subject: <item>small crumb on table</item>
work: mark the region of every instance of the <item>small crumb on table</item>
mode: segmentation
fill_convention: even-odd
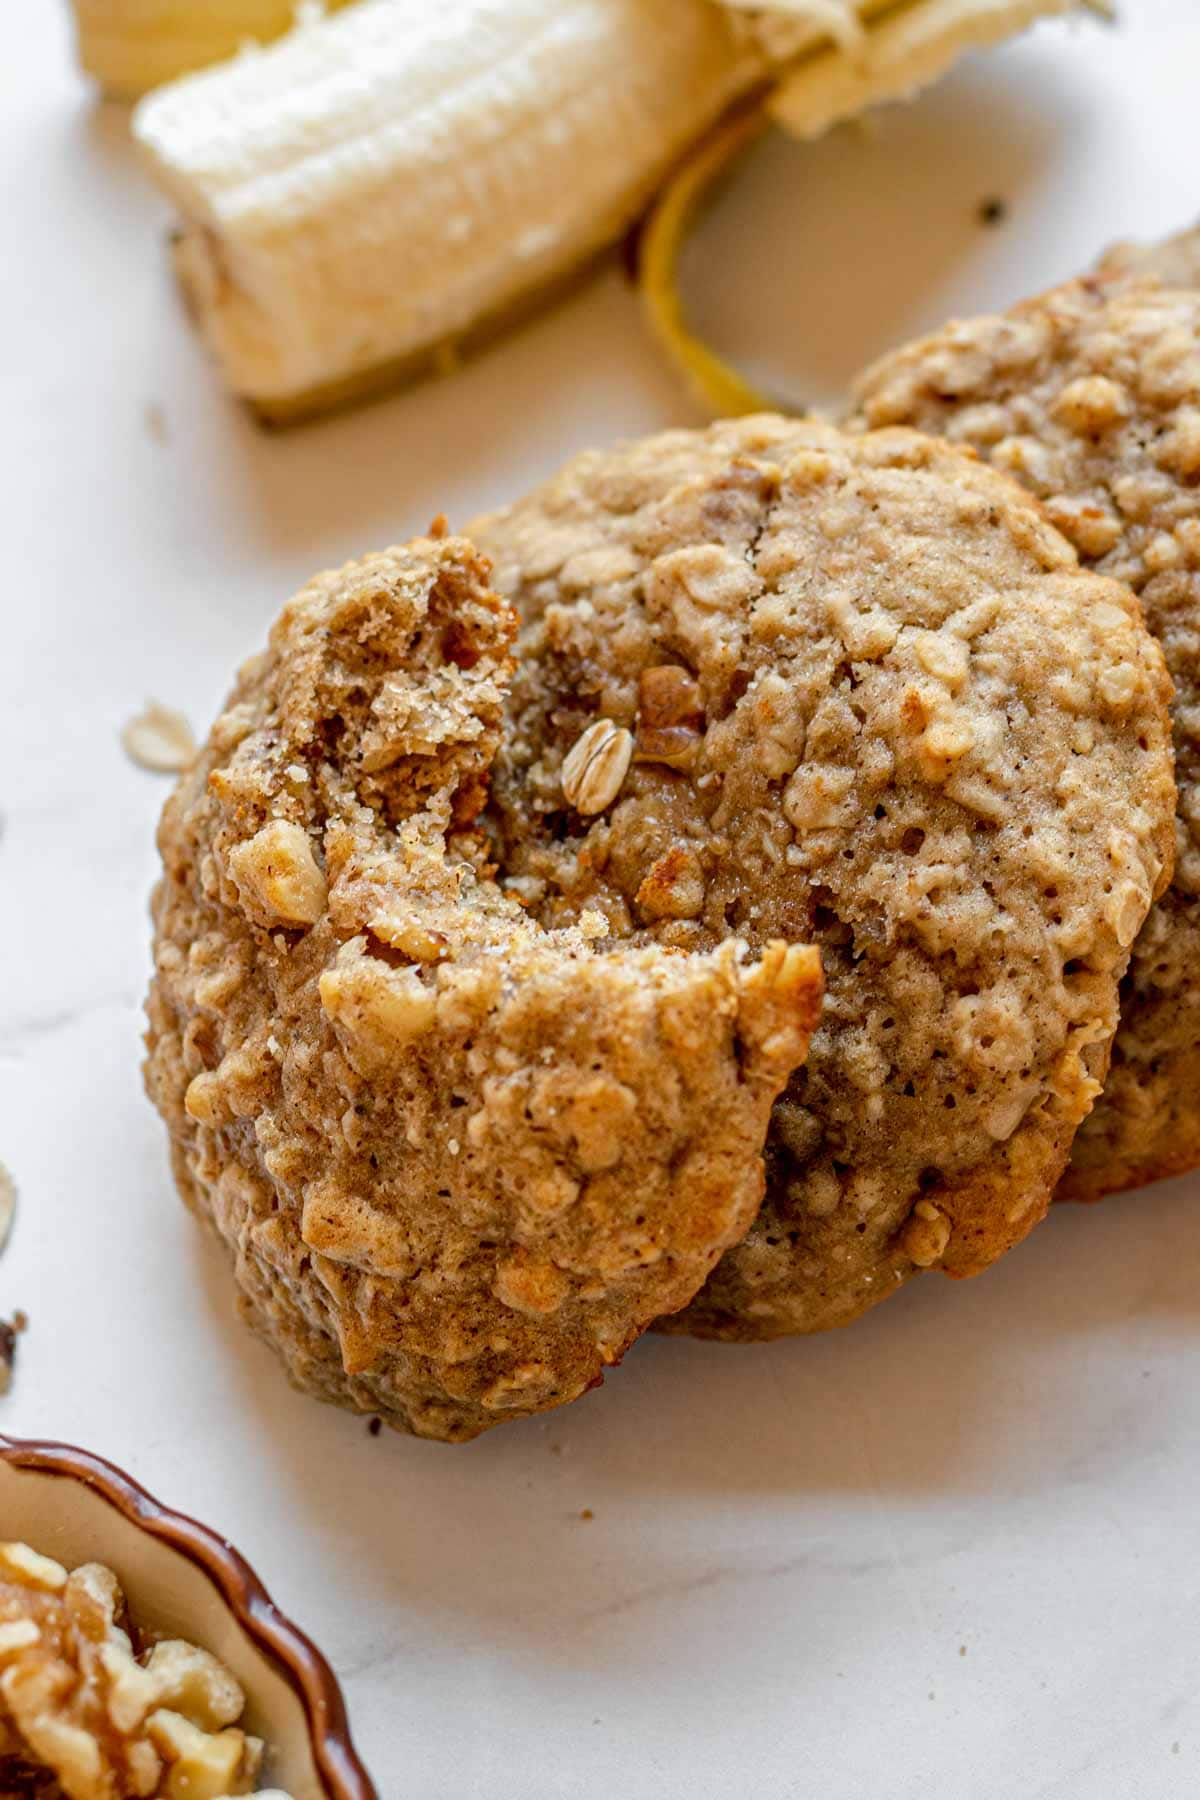
[[[1008,206],[1006,201],[998,196],[989,196],[980,202],[978,209],[978,216],[981,223],[987,226],[994,226],[1003,222],[1008,215]]]
[[[0,1395],[6,1394],[11,1390],[16,1352],[18,1330],[16,1325],[0,1319]]]

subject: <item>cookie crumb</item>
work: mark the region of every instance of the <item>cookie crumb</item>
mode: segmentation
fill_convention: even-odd
[[[4,1164],[0,1162],[0,1253],[5,1249],[11,1233],[15,1215],[17,1199],[17,1190],[15,1182]]]
[[[998,225],[1006,220],[1008,213],[1008,203],[999,196],[989,196],[980,203],[978,209],[979,222],[989,227]]]
[[[592,1508],[583,1508],[580,1513],[579,1516],[582,1521],[592,1521],[595,1516]]]
[[[158,402],[149,402],[145,409],[145,422],[148,433],[152,440],[159,444],[166,444],[169,440],[169,433],[165,411]]]
[[[369,1435],[373,1437],[377,1437],[381,1434],[383,1421],[380,1416],[373,1416],[369,1419],[367,1427]]]
[[[120,731],[121,743],[130,759],[140,767],[154,773],[180,773],[190,764],[196,753],[196,742],[189,723],[182,713],[166,707],[156,700],[149,700],[142,712],[127,721]]]
[[[967,1644],[962,1644],[959,1648],[959,1656],[965,1658],[967,1654]]]
[[[14,1324],[0,1319],[0,1395],[6,1394],[11,1390],[16,1352],[18,1331]]]

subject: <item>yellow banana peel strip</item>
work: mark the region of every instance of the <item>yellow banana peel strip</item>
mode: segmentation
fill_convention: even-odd
[[[884,101],[908,98],[937,79],[966,51],[998,42],[1047,15],[1106,5],[1107,0],[896,0],[895,4],[847,6],[844,0],[780,0],[775,10],[825,28],[825,45],[781,66],[776,81],[751,107],[735,113],[705,139],[669,182],[652,209],[645,229],[639,279],[642,304],[652,332],[688,388],[714,416],[738,416],[773,404],[688,326],[679,287],[679,261],[693,225],[713,189],[735,159],[773,122],[798,140],[808,140]],[[751,5],[751,0],[724,0],[733,9]]]
[[[717,183],[737,157],[762,135],[768,122],[763,99],[727,119],[677,171],[650,212],[643,233],[639,266],[639,292],[651,332],[700,404],[714,416],[738,416],[768,409],[772,402],[689,328],[679,287],[679,259],[693,225]]]

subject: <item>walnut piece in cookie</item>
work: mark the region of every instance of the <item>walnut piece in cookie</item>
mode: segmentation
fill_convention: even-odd
[[[123,1594],[113,1571],[95,1562],[69,1570],[21,1542],[0,1543],[0,1792],[35,1795],[38,1800],[226,1800],[253,1792],[263,1759],[263,1744],[240,1726],[246,1699],[235,1677],[211,1654],[181,1640],[164,1640],[136,1648]],[[257,1800],[286,1800],[286,1796],[262,1791]]]
[[[1128,583],[1140,598],[1147,624],[1161,644],[1175,688],[1173,715],[1178,798],[1175,881],[1151,912],[1134,944],[1106,1090],[1079,1133],[1060,1194],[1089,1199],[1200,1165],[1200,233],[1190,232],[1159,246],[1125,247],[1107,256],[1099,273],[1066,284],[1005,313],[956,323],[879,361],[856,388],[859,425],[908,424],[968,446],[1035,494],[1087,564]]]
[[[665,1328],[752,1339],[844,1323],[926,1266],[972,1274],[1020,1239],[1039,1220],[1105,1072],[1131,942],[1170,869],[1174,802],[1164,662],[1126,586],[1079,569],[1075,552],[1015,483],[954,448],[902,430],[858,435],[765,416],[583,455],[533,495],[473,528],[522,620],[508,717],[486,821],[507,879],[547,928],[601,913],[612,941],[706,950],[728,938],[819,942],[828,995],[809,1059],[774,1110],[766,1200],[744,1240],[729,1250],[697,1299]],[[564,761],[596,720],[633,734],[636,750],[618,795],[599,817],[573,808],[560,780]]]
[[[169,1127],[175,1175],[186,1198],[228,1246],[245,1316],[277,1348],[297,1385],[424,1436],[457,1440],[585,1393],[658,1315],[684,1306],[759,1207],[770,1106],[804,1056],[822,994],[818,953],[792,940],[758,935],[755,959],[733,936],[703,948],[613,941],[599,911],[545,926],[478,822],[503,730],[516,618],[489,585],[489,568],[466,541],[442,536],[377,556],[316,580],[287,606],[165,810],[158,837],[165,871],[154,900],[156,970],[149,1003],[147,1086]],[[603,724],[578,751],[566,781],[583,816],[604,817],[631,769],[632,733]]]

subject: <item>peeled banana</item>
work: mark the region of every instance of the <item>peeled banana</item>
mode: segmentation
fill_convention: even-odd
[[[248,42],[267,43],[292,28],[299,8],[297,0],[73,0],[80,63],[111,98],[133,98],[185,72],[226,59]],[[343,0],[326,0],[329,10]]]
[[[864,103],[876,35],[901,17],[930,17],[934,35],[982,9],[1015,28],[1037,13],[1065,10],[1068,0],[795,0],[748,8],[736,0],[360,0],[331,17],[302,23],[274,45],[174,83],[142,101],[133,128],[154,173],[183,215],[175,253],[179,276],[229,385],[270,422],[284,422],[364,396],[402,377],[442,365],[613,241],[638,216],[685,154],[738,101],[786,97],[796,83],[818,96],[823,125]],[[897,91],[895,56],[888,56],[885,91]]]
[[[616,237],[646,204],[676,158],[766,71],[746,32],[711,0],[363,0],[331,18],[296,30],[273,47],[179,82],[141,102],[133,130],[185,220],[176,251],[179,274],[229,384],[270,420],[283,420],[357,397],[389,379],[411,372],[562,276]]]

